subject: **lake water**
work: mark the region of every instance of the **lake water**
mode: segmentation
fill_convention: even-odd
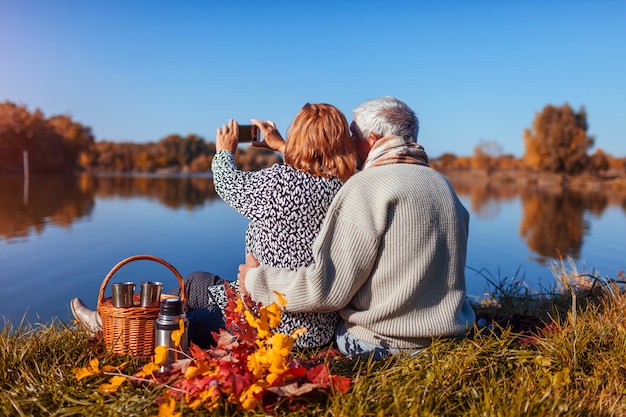
[[[194,270],[210,271],[230,280],[236,277],[238,264],[244,261],[244,235],[247,221],[224,203],[215,193],[210,176],[81,176],[74,177],[32,177],[26,182],[20,177],[2,176],[0,182],[0,316],[16,325],[22,320],[47,323],[54,317],[66,322],[72,319],[68,302],[73,297],[81,297],[90,307],[95,308],[100,287],[107,275],[117,263],[133,255],[149,254],[170,262],[183,277]],[[626,252],[623,239],[626,234],[626,197],[598,191],[589,193],[555,190],[523,189],[514,186],[500,187],[483,184],[458,184],[452,183],[471,215],[466,277],[469,296],[479,297],[491,288],[488,279],[498,282],[522,279],[535,291],[555,286],[550,265],[569,255],[579,272],[597,270],[602,277],[617,277],[626,267]],[[129,262],[112,275],[106,294],[110,294],[110,283],[122,281],[162,280],[168,288],[177,284],[176,276],[160,263],[148,260]]]

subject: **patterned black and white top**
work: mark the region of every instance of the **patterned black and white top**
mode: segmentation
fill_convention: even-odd
[[[235,165],[234,156],[231,152],[223,150],[216,153],[212,166],[214,183],[217,194],[233,208],[250,220],[246,233],[246,253],[252,253],[261,264],[294,270],[313,263],[312,245],[318,233],[327,210],[334,196],[343,183],[338,179],[314,176],[297,170],[287,164],[281,165],[277,164],[255,172],[239,171]],[[300,327],[307,327],[307,332],[296,340],[295,347],[317,347],[329,343],[332,339],[338,318],[337,313],[284,313],[278,331],[289,334]],[[223,286],[219,285],[209,291],[223,309],[225,305]]]

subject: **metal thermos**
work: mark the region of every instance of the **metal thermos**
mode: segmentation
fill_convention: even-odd
[[[160,310],[155,325],[155,345],[169,347],[167,355],[166,362],[160,369],[163,371],[179,358],[180,354],[178,351],[186,352],[188,345],[188,322],[184,311],[182,299],[176,298],[166,298],[160,304]],[[171,338],[172,332],[180,329],[180,321],[182,318],[184,322],[184,331],[180,341],[180,346],[175,348],[174,342]]]

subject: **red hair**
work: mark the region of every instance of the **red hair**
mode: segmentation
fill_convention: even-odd
[[[334,106],[327,104],[307,104],[298,113],[292,123],[287,135],[284,159],[286,163],[299,170],[315,176],[330,177],[336,177],[345,182],[356,171],[356,150],[350,134],[348,123],[344,114]]]

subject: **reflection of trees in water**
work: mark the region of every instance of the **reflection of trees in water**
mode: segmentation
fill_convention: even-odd
[[[553,190],[540,190],[535,189],[524,191],[521,195],[523,211],[523,216],[520,226],[520,235],[526,239],[529,248],[541,256],[540,261],[545,262],[545,257],[558,259],[569,255],[575,259],[579,258],[583,237],[589,234],[590,228],[589,224],[585,217],[586,211],[598,217],[605,211],[610,202],[609,196],[606,192],[598,191]]]
[[[584,235],[588,233],[590,227],[584,218],[584,212],[590,209],[589,203],[596,199],[587,197],[578,192],[558,189],[553,191],[545,190],[524,190],[521,194],[523,213],[519,231],[521,237],[525,238],[528,247],[539,256],[538,262],[545,263],[546,258],[558,258],[570,256],[578,260]],[[593,203],[594,211],[602,210],[598,199]]]
[[[98,176],[92,177],[97,190],[96,195],[100,197],[145,197],[154,198],[166,206],[173,208],[186,207],[190,208],[202,205],[206,202],[218,198],[214,187],[212,178],[205,176],[186,176],[182,177],[154,176]]]
[[[500,211],[502,201],[510,200],[516,198],[519,193],[519,187],[512,183],[495,184],[488,182],[453,181],[452,184],[458,195],[469,195],[470,199],[471,210],[477,217],[487,220],[495,218]]]
[[[16,175],[0,176],[0,188],[1,192],[0,205],[0,237],[8,240],[27,236],[31,233],[41,233],[46,224],[52,223],[64,226],[69,226],[77,219],[88,215],[94,207],[94,200],[93,189],[85,188],[72,176],[40,175],[31,176],[28,180]]]
[[[31,176],[26,188],[22,176],[0,175],[0,239],[10,240],[41,232],[47,224],[52,223],[63,226],[68,226],[78,219],[87,216],[92,212],[96,197],[148,198],[156,200],[167,207],[191,209],[218,198],[211,178],[207,176],[134,176],[130,175],[92,176],[88,175],[72,176]],[[451,181],[458,195],[469,195],[473,215],[486,220],[496,218],[500,211],[502,202],[520,197],[523,212],[519,229],[520,236],[525,239],[529,249],[538,255],[538,262],[544,262],[550,258],[557,259],[568,254],[578,260],[584,236],[588,233],[589,226],[585,219],[585,211],[599,217],[609,204],[621,206],[626,212],[626,196],[598,190],[581,192],[566,190],[524,186],[511,183],[466,180],[462,181]]]
[[[550,259],[559,259],[569,255],[575,259],[579,258],[584,236],[589,233],[589,225],[585,218],[585,213],[589,212],[595,216],[600,216],[609,204],[619,205],[626,210],[626,198],[600,190],[575,191],[557,187],[551,188],[533,187],[521,184],[483,181],[470,181],[464,179],[450,181],[459,195],[469,195],[472,212],[480,218],[488,220],[496,217],[500,211],[502,201],[520,197],[522,212],[519,229],[519,234],[526,242],[529,249],[537,255],[536,262],[543,263]]]
[[[51,223],[63,226],[68,226],[78,219],[87,216],[92,212],[95,202],[95,197],[116,197],[133,198],[142,197],[153,198],[169,208],[192,208],[218,198],[214,188],[212,178],[204,176],[176,177],[124,176],[92,176],[88,175],[70,176],[31,176],[26,183],[23,177],[16,175],[5,175],[0,177],[0,238],[8,240],[27,236],[32,233],[41,233],[46,225]]]

